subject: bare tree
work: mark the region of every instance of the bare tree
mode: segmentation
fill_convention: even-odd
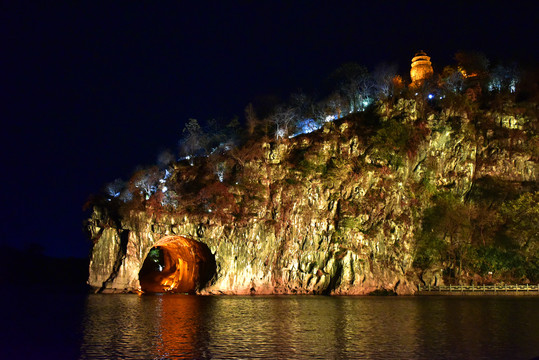
[[[367,75],[357,79],[357,91],[355,99],[356,104],[354,108],[363,111],[370,104],[372,103],[374,96],[375,85],[373,79],[371,75],[367,74]]]
[[[270,120],[275,130],[275,139],[281,139],[287,137],[291,131],[292,126],[296,119],[296,109],[292,107],[288,106],[280,105],[275,111],[270,118]]]
[[[112,198],[115,198],[120,196],[122,191],[125,187],[125,182],[118,178],[119,179],[116,179],[112,182],[106,185],[105,190],[107,194],[108,195]]]
[[[450,66],[446,66],[443,70],[442,75],[443,86],[445,90],[450,91],[454,93],[460,93],[464,88],[464,81],[465,79],[462,72],[455,68]]]
[[[512,93],[516,91],[516,86],[519,81],[519,73],[515,65],[509,66],[498,65],[492,69],[490,73],[489,91],[507,91]]]
[[[377,67],[373,73],[374,90],[377,96],[382,97],[389,97],[393,95],[393,79],[397,74],[397,70],[396,65],[381,64]]]
[[[372,100],[372,96],[374,85],[372,78],[365,67],[355,64],[346,66],[342,74],[344,77],[340,83],[340,92],[346,101],[349,108],[348,112],[351,113],[364,110]]]
[[[156,192],[159,184],[160,176],[160,172],[156,166],[151,168],[145,169],[136,172],[130,181],[134,187],[135,187],[146,200],[148,200],[152,194]]]
[[[332,118],[333,119],[341,118],[342,116],[343,107],[345,106],[345,101],[339,93],[335,92],[328,97],[325,102],[325,109],[326,119]]]
[[[180,142],[180,153],[184,156],[190,157],[191,164],[193,165],[192,158],[202,151],[205,153],[208,140],[207,136],[202,129],[199,124],[197,120],[191,118],[184,127],[183,132],[183,136]]]

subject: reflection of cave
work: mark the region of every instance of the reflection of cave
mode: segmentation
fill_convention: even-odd
[[[139,273],[139,279],[142,291],[147,292],[163,292],[192,293],[206,286],[215,274],[216,270],[216,265],[215,258],[208,247],[204,244],[193,240],[178,236],[170,236],[162,239],[153,246],[147,256]]]

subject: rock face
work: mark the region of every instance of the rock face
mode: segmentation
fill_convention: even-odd
[[[193,293],[202,288],[212,279],[215,274],[216,268],[215,258],[207,246],[200,242],[179,236],[168,236],[161,239],[153,245],[151,252],[147,257],[139,273],[139,280],[142,291],[155,293],[172,292]]]
[[[422,211],[429,206],[429,194],[442,189],[464,198],[477,178],[491,176],[508,181],[537,182],[537,163],[525,152],[510,153],[495,141],[468,131],[469,121],[465,114],[447,116],[443,111],[430,116],[427,121],[417,122],[414,101],[401,101],[381,119],[382,127],[369,126],[367,115],[355,115],[327,125],[317,132],[278,142],[260,142],[249,145],[252,151],[258,151],[260,155],[246,156],[247,151],[223,153],[217,161],[221,169],[225,169],[223,183],[213,171],[212,159],[196,159],[195,165],[177,163],[166,183],[169,190],[176,186],[178,205],[166,211],[149,211],[150,207],[118,211],[106,203],[95,206],[86,226],[94,244],[91,258],[89,284],[98,292],[125,292],[141,290],[140,273],[151,249],[161,246],[160,240],[169,236],[181,236],[195,247],[207,246],[212,253],[201,260],[195,250],[185,249],[170,258],[169,263],[190,261],[203,267],[215,261],[209,278],[186,290],[204,294],[366,294],[377,289],[392,290],[399,294],[413,294],[421,282],[440,283],[441,273],[434,268],[423,274],[413,267],[415,235],[419,228]],[[207,192],[201,182],[223,187],[225,194]],[[391,132],[406,131],[408,142],[398,145],[403,134]]]

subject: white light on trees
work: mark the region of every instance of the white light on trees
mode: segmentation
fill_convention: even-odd
[[[224,177],[226,168],[226,164],[223,162],[219,163],[218,163],[215,168],[215,173],[217,176],[219,181],[222,182],[224,181]]]
[[[125,186],[125,183],[120,179],[116,179],[111,183],[107,184],[106,189],[107,194],[112,198],[114,198],[119,197],[121,193]]]
[[[275,112],[271,117],[271,121],[275,127],[275,139],[281,139],[286,137],[293,123],[296,118],[295,110],[294,108],[281,106],[282,107],[277,108]]]

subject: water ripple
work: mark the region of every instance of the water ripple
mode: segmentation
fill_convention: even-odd
[[[536,311],[539,298],[404,298],[295,296],[241,297],[203,297],[178,295],[158,296],[116,295],[93,295],[88,297],[83,327],[83,342],[81,348],[81,359],[391,359],[399,359],[528,358],[539,355],[534,347],[539,335],[539,319]]]

